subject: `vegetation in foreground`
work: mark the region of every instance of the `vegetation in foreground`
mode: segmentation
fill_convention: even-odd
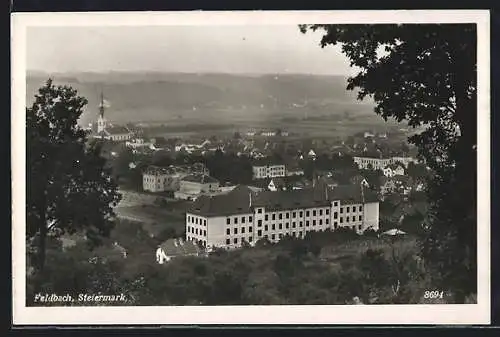
[[[287,238],[274,245],[262,239],[255,247],[246,247],[233,251],[218,250],[205,257],[178,257],[163,265],[157,264],[155,260],[156,242],[147,236],[140,227],[136,227],[136,233],[129,233],[123,237],[128,254],[126,258],[116,252],[111,244],[92,251],[83,242],[65,250],[56,244],[52,245],[47,254],[48,263],[43,278],[42,293],[72,294],[76,298],[79,293],[106,294],[126,294],[128,301],[124,305],[247,305],[270,304],[274,305],[291,304],[352,304],[356,297],[365,304],[416,303],[453,303],[449,292],[446,288],[442,299],[424,299],[424,292],[434,290],[421,260],[416,255],[416,237],[379,238],[373,233],[366,236],[360,236],[349,230],[330,232],[311,233],[303,240]],[[27,299],[33,299],[33,291],[28,282]],[[88,303],[74,303],[74,305],[88,305]],[[32,302],[27,305],[40,305]]]

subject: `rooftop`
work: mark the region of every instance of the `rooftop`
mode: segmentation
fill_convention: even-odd
[[[192,174],[187,176],[182,179],[184,181],[199,183],[216,183],[219,181],[218,180],[214,178],[204,174]]]
[[[130,132],[126,127],[120,126],[109,126],[111,127],[106,127],[105,132],[110,135],[125,134],[129,134]]]
[[[361,186],[349,185],[342,185],[333,187],[329,187],[323,184],[318,184],[313,188],[305,188],[301,190],[275,191],[270,191],[254,192],[244,185],[240,185],[227,194],[210,197],[208,196],[200,196],[193,204],[189,212],[206,216],[215,215],[221,216],[225,215],[253,213],[253,208],[258,207],[264,207],[268,210],[280,210],[319,207],[329,206],[332,200],[340,200],[343,204],[363,203],[363,197],[365,202],[375,202],[378,200],[376,194],[372,191]]]
[[[185,241],[181,239],[177,239],[171,238],[159,245],[160,248],[162,248],[166,255],[171,257],[180,256],[195,255],[201,253],[202,249],[196,245],[193,241]]]

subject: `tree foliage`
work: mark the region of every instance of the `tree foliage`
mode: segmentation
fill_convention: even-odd
[[[27,188],[26,209],[27,213],[26,234],[28,243],[32,241],[36,242],[36,266],[41,270],[44,266],[47,235],[56,237],[66,233],[84,232],[90,243],[98,243],[101,237],[109,235],[114,215],[112,206],[120,200],[114,181],[110,177],[110,171],[105,166],[105,161],[100,155],[100,146],[99,142],[87,143],[87,133],[76,124],[87,102],[85,98],[78,96],[76,91],[70,87],[53,85],[52,80],[48,80],[35,97],[35,101],[31,107],[26,109],[27,157]]]
[[[410,137],[409,142],[418,146],[419,154],[433,171],[433,177],[428,186],[429,199],[432,203],[429,216],[430,220],[426,239],[422,241],[422,254],[431,268],[437,286],[454,288],[462,298],[468,293],[476,291],[477,244],[476,239],[476,129],[477,106],[476,87],[476,26],[472,24],[381,24],[377,25],[300,25],[301,32],[320,30],[324,32],[321,42],[321,47],[340,44],[343,53],[349,58],[351,66],[357,67],[360,71],[348,80],[347,90],[358,89],[358,98],[371,97],[375,103],[375,112],[385,119],[392,118],[398,121],[406,120],[411,127],[425,126],[425,131]]]

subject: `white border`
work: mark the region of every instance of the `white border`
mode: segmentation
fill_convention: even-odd
[[[273,11],[233,12],[143,12],[51,13],[12,13],[11,39],[12,51],[12,142],[13,232],[13,323],[22,325],[43,324],[189,324],[423,324],[490,324],[490,82],[490,39],[489,35],[490,23],[489,12],[485,10],[400,10],[396,11],[293,11],[283,12]],[[478,39],[478,109],[478,214],[478,304],[464,305],[453,305],[307,306],[239,306],[195,307],[85,307],[43,308],[25,307],[25,154],[25,122],[26,26],[119,26],[202,25],[267,25],[313,23],[471,23],[477,23]]]

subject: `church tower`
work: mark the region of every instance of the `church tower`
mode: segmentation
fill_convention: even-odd
[[[106,120],[104,116],[104,99],[102,91],[101,94],[101,101],[99,105],[99,115],[97,123],[97,132],[99,133],[103,132],[106,128]]]

